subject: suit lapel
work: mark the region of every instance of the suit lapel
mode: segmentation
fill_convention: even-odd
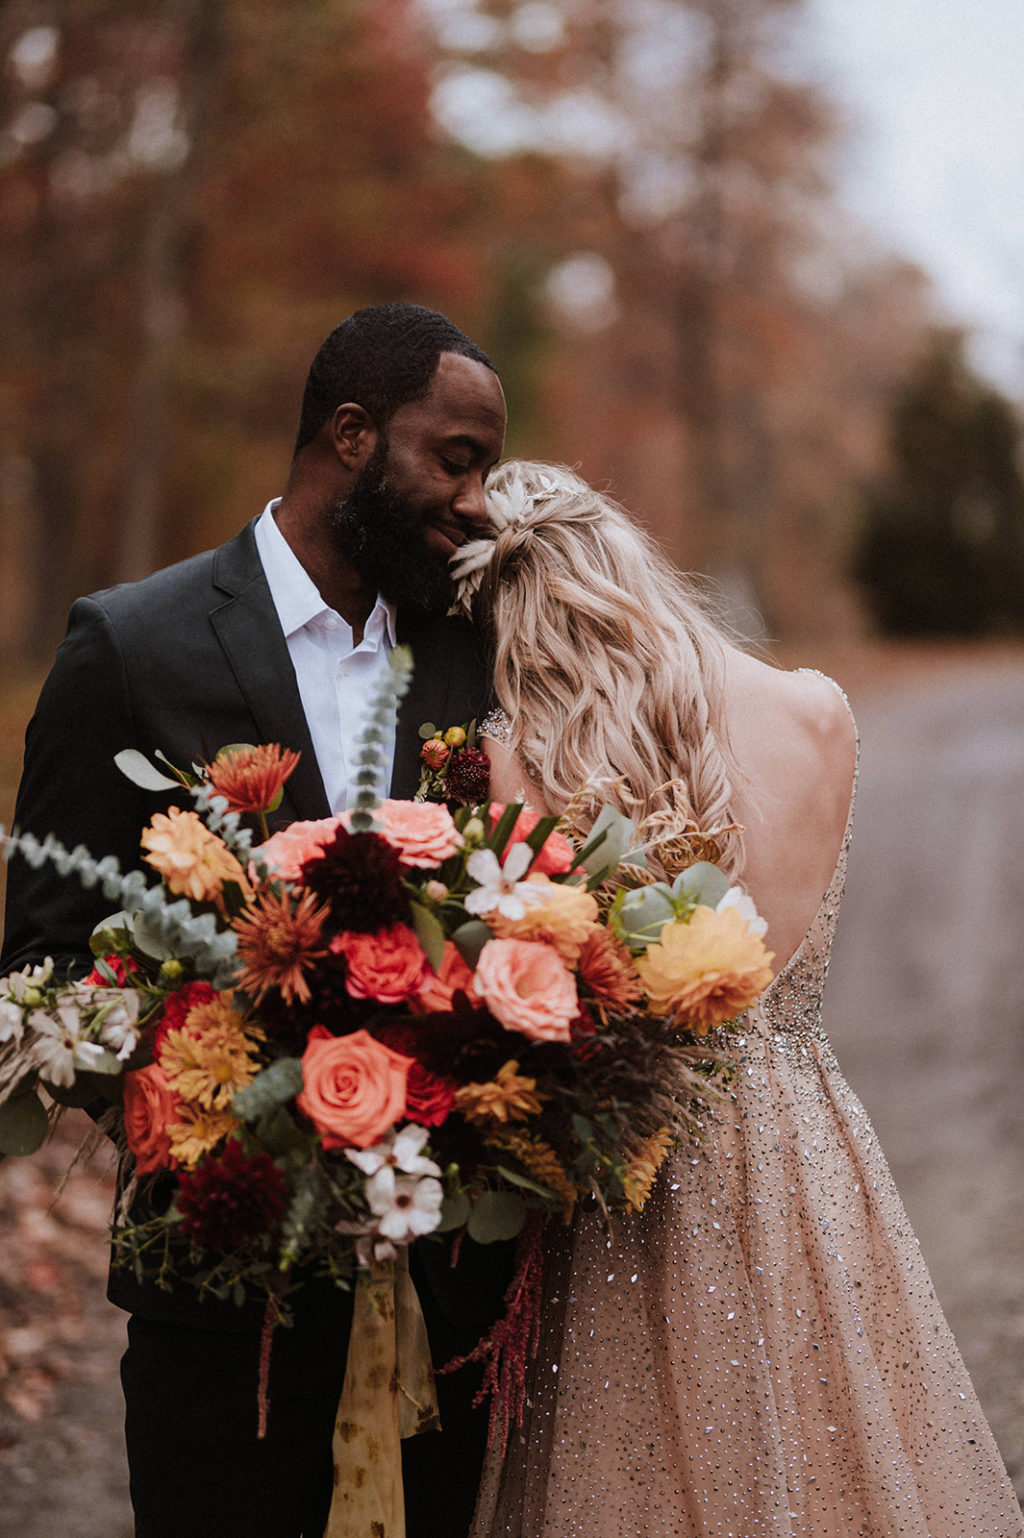
[[[213,580],[224,600],[211,611],[210,621],[256,726],[255,742],[276,742],[301,753],[300,763],[286,785],[282,806],[274,816],[274,823],[329,816],[330,810],[302,706],[291,660],[259,557],[251,523],[216,553]]]
[[[429,620],[409,619],[398,615],[398,640],[412,649],[414,668],[410,689],[399,709],[391,790],[392,796],[411,799],[419,783],[421,741],[418,730],[428,720],[438,726],[449,726],[457,723],[444,720],[450,673],[450,654],[453,641],[452,627]]]

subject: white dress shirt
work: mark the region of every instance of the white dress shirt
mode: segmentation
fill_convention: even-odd
[[[394,607],[379,596],[358,646],[354,646],[352,626],[327,604],[278,527],[274,515],[279,498],[267,505],[255,528],[256,543],[295,672],[301,700],[329,803],[335,815],[344,810],[355,788],[354,751],[379,680],[389,669],[388,655],[396,640]],[[394,731],[382,749],[385,768],[380,794],[388,794],[394,757]]]

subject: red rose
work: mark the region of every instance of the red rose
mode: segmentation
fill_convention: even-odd
[[[107,954],[101,958],[115,975],[116,986],[125,988],[128,984],[128,974],[138,972],[138,964],[132,956],[122,958],[116,954]],[[98,968],[94,967],[82,980],[84,985],[104,988],[112,986],[107,978],[102,975]]]
[[[158,1063],[154,1062],[146,1067],[126,1072],[123,1081],[124,1115],[126,1140],[136,1158],[137,1174],[143,1175],[170,1168],[172,1162],[171,1145],[167,1129],[168,1123],[176,1118],[181,1099],[171,1088],[164,1072]]]
[[[429,962],[413,931],[406,925],[399,923],[373,934],[344,931],[330,941],[331,952],[344,955],[347,965],[346,988],[352,997],[373,999],[384,1004],[396,1004],[411,999],[433,976]]]
[[[430,1127],[439,1125],[445,1121],[452,1108],[457,1084],[455,1080],[431,1072],[416,1054],[418,1031],[415,1027],[398,1024],[378,1029],[375,1033],[377,1039],[393,1050],[410,1059],[406,1093],[405,1116],[420,1125]]]

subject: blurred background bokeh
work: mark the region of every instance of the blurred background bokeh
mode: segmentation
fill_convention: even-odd
[[[1024,385],[1024,12],[1010,0],[540,0],[4,0],[0,25],[0,819],[9,823],[25,725],[73,598],[221,542],[282,489],[306,368],[324,333],[357,306],[402,297],[442,309],[493,355],[510,399],[509,451],[575,463],[652,527],[676,562],[710,576],[735,624],[781,661],[828,667],[850,690],[864,727],[867,811],[838,967],[837,1018],[949,1308],[1014,1473],[1023,1480],[1024,1284],[1015,1191],[1020,1185],[1017,944],[1024,831],[1024,489],[1020,467],[1020,405]],[[54,1158],[0,1171],[0,1480],[7,1479],[0,1533],[127,1533],[122,1475],[91,1476],[119,1435],[111,1362],[120,1322],[101,1313],[103,1173],[80,1172],[55,1217],[45,1216]],[[48,1508],[40,1493],[57,1456],[76,1472],[77,1505]],[[926,950],[911,953],[904,917],[939,902]],[[928,1028],[946,1010],[948,1052]],[[921,1127],[949,1133],[933,1149]]]

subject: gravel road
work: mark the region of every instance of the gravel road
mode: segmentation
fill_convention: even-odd
[[[934,1279],[1017,1487],[1024,1494],[1024,968],[1024,662],[1018,659],[939,667],[892,681],[851,684],[863,742],[861,784],[847,894],[829,987],[827,1021],[845,1069],[876,1124]],[[121,1452],[117,1361],[123,1342],[122,1318],[102,1300],[103,1224],[110,1185],[94,1169],[78,1173],[53,1217],[46,1214],[47,1191],[60,1162],[60,1152],[0,1167],[0,1216],[7,1236],[0,1257],[0,1538],[130,1538],[131,1524]]]

